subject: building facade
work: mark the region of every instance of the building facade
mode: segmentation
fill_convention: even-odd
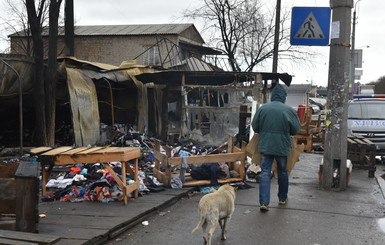
[[[203,47],[204,41],[194,24],[157,24],[151,25],[117,25],[95,26],[76,26],[74,42],[75,50],[74,56],[79,59],[95,62],[104,63],[118,66],[125,61],[136,60],[138,64],[147,65],[168,67],[181,65],[182,61],[191,56],[198,57],[205,54],[218,54],[219,52],[207,47]],[[32,47],[31,42],[31,37],[26,35],[22,31],[13,34],[9,36],[11,41],[11,54],[29,54]],[[59,28],[58,47],[58,56],[63,56],[65,44],[64,39],[64,27]],[[48,47],[48,28],[45,28],[42,34],[45,45],[43,46]],[[45,49],[45,57],[49,53]]]

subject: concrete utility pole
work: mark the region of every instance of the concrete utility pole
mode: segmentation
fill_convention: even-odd
[[[330,5],[333,11],[332,18],[333,25],[332,32],[332,37],[330,45],[330,50],[329,67],[327,104],[328,108],[326,122],[326,132],[324,158],[322,181],[322,188],[329,190],[342,190],[346,189],[346,170],[347,148],[347,114],[348,88],[350,69],[349,59],[350,49],[351,17],[351,9],[353,6],[353,0],[331,0]],[[333,172],[337,175],[333,179]]]

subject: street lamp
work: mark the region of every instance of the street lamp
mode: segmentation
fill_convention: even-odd
[[[363,46],[357,47],[357,49],[364,48],[370,48],[370,46],[369,45],[365,45]]]
[[[355,81],[355,67],[354,63],[355,55],[355,34],[356,16],[356,8],[357,4],[362,0],[357,0],[355,4],[354,5],[352,29],[351,43],[351,47],[350,68],[350,80],[348,85],[349,85],[348,87],[350,99],[352,98],[354,81]]]

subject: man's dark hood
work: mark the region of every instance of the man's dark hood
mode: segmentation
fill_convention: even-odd
[[[287,94],[285,89],[280,84],[276,84],[273,89],[272,92],[271,97],[271,101],[279,101],[283,103],[285,103]]]

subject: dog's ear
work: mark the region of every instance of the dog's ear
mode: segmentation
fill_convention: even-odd
[[[236,185],[235,187],[233,187],[235,192],[237,192],[238,188]]]

